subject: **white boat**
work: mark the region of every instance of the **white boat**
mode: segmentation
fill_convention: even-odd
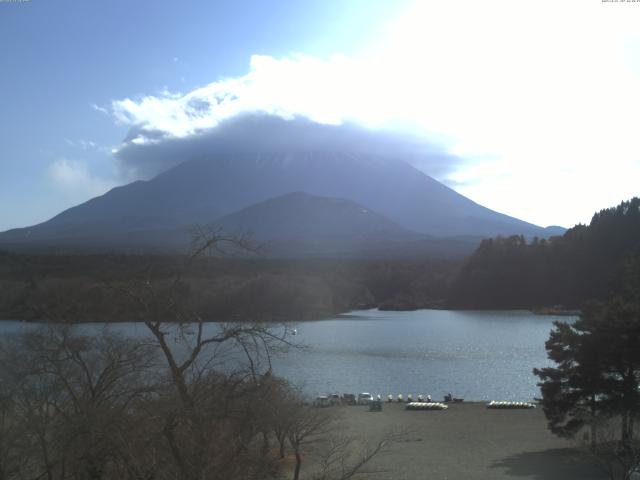
[[[411,402],[407,403],[406,410],[445,410],[449,408],[446,404],[438,402]]]
[[[534,403],[526,402],[504,401],[491,401],[485,406],[489,409],[532,409],[537,407]]]

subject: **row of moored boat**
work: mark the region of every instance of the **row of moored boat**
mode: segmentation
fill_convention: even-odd
[[[406,410],[444,410],[448,409],[448,405],[440,402],[411,402],[406,404]]]
[[[492,409],[532,409],[536,407],[536,405],[532,403],[528,402],[499,401],[492,401],[486,404],[487,408]]]
[[[406,398],[402,394],[398,394],[395,401],[402,403],[409,403],[414,402],[413,395],[409,393]],[[425,395],[419,394],[416,398],[417,402],[427,402],[431,404],[432,400],[430,395]],[[394,402],[394,396],[390,394],[387,397],[387,402],[389,403]],[[378,394],[378,400],[380,397]]]

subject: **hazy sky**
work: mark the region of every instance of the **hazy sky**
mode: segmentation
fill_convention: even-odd
[[[490,208],[541,225],[587,223],[594,212],[640,193],[640,2],[605,2],[598,0],[348,1],[344,0],[206,1],[113,0],[105,1],[30,0],[0,3],[0,230],[41,222],[66,208],[135,178],[135,170],[123,168],[123,152],[156,142],[158,136],[188,142],[192,136],[242,112],[265,112],[287,118],[302,116],[319,123],[401,131],[426,140],[456,162],[430,172],[428,163],[419,166],[461,193]]]

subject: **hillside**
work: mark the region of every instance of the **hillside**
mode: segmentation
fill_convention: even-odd
[[[321,256],[335,258],[418,257],[462,257],[471,253],[481,241],[480,237],[459,237],[443,239],[409,231],[377,213],[349,200],[309,195],[301,192],[294,192],[256,204],[216,220],[215,225],[223,231],[242,234],[248,233],[255,242],[262,245],[262,253],[269,256],[282,257],[308,257]]]
[[[632,290],[633,296],[640,293],[640,198],[634,198],[615,207],[603,210],[594,215],[589,225],[579,225],[567,231],[564,235],[540,240],[528,241],[520,236],[505,237],[484,240],[476,251],[465,263],[452,285],[449,300],[451,306],[469,308],[537,308],[557,305],[569,308],[580,308],[586,300],[605,297],[614,292]]]

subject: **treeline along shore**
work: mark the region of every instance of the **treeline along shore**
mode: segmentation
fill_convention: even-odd
[[[184,258],[179,256],[107,255],[34,255],[3,253],[0,257],[0,318],[17,320],[80,321],[84,322],[135,321],[135,300],[127,292],[146,282],[151,282],[159,292],[170,289],[191,305],[203,319],[222,321],[295,321],[325,318],[355,309],[374,308],[415,308],[443,304],[448,288],[462,261],[448,260],[335,260],[319,259],[291,260],[256,258],[199,258],[185,271]]]
[[[640,268],[640,198],[634,198],[615,207],[603,210],[594,215],[589,225],[577,225],[562,235],[545,240],[536,238],[528,240],[521,236],[501,237],[484,240],[456,275],[448,294],[449,304],[461,308],[492,308],[501,309],[520,308],[544,311],[581,309],[587,300],[606,298],[615,293],[637,293],[639,288]]]
[[[62,321],[135,321],[134,299],[127,293],[139,285],[151,282],[159,292],[170,289],[208,321],[297,321],[325,318],[355,309],[376,308],[391,310],[408,310],[424,308],[487,309],[528,309],[535,312],[556,314],[577,311],[590,299],[605,298],[613,293],[640,289],[640,198],[597,212],[589,225],[578,225],[559,236],[543,239],[514,236],[485,239],[471,256],[465,259],[404,258],[400,259],[273,259],[256,256],[225,258],[211,256],[199,258],[185,271],[185,257],[174,255],[139,255],[125,254],[61,255],[0,252],[0,319]]]

